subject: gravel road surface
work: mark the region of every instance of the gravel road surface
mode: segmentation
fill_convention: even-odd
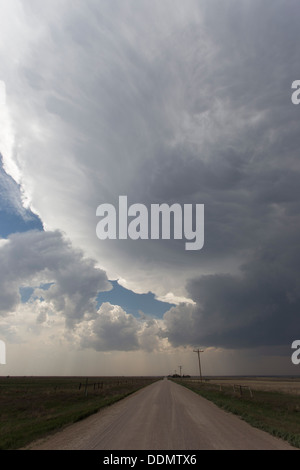
[[[252,427],[237,417],[222,410],[210,402],[184,387],[166,379],[163,379],[144,388],[115,404],[80,422],[71,425],[56,434],[32,444],[28,449],[35,450],[210,450],[214,449],[221,450],[288,450],[294,449],[283,441]]]

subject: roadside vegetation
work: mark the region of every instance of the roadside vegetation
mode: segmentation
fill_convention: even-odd
[[[277,437],[285,440],[295,447],[300,448],[300,395],[275,390],[269,391],[255,389],[255,384],[248,387],[244,386],[240,388],[237,379],[236,386],[225,384],[221,382],[218,384],[212,383],[208,380],[201,382],[198,380],[180,379],[172,380],[187,387],[205,398],[213,402],[218,406],[223,409],[238,416],[253,426],[263,430]]]
[[[67,425],[83,419],[105,407],[110,405],[158,379],[151,377],[89,377],[88,379],[79,377],[0,377],[0,450],[8,450],[19,449],[27,445],[34,440],[45,436],[62,428]]]

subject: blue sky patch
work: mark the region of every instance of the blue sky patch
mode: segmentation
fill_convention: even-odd
[[[116,281],[109,281],[113,284],[113,289],[109,291],[100,293],[97,298],[98,303],[98,307],[105,302],[121,306],[126,312],[134,315],[135,316],[139,316],[139,311],[151,316],[160,317],[174,305],[169,303],[160,301],[155,298],[154,294],[150,292],[146,294],[137,294],[123,287]]]
[[[32,212],[31,210],[25,209],[22,203],[20,187],[13,179],[13,178],[6,173],[3,167],[3,159],[0,153],[0,238],[7,238],[10,234],[23,232],[31,230],[43,230],[43,225],[39,217]]]
[[[10,234],[20,232],[24,232],[30,230],[43,230],[43,226],[39,218],[33,214],[27,221],[20,215],[16,213],[8,212],[4,210],[0,210],[0,238],[7,238]]]

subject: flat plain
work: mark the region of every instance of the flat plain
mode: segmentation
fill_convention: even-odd
[[[236,416],[221,409],[213,403],[183,386],[171,380],[164,379],[156,382],[138,391],[110,407],[105,409],[83,421],[70,426],[48,438],[32,444],[28,449],[35,450],[174,450],[290,450],[294,449],[288,443],[250,425]]]
[[[0,377],[0,450],[24,448],[39,439],[64,430],[74,423],[86,422],[86,418],[94,420],[99,413],[110,414],[117,406],[121,408],[130,395],[135,394],[154,382],[166,382],[160,377]],[[178,384],[190,389],[196,394],[201,395],[231,415],[235,415],[252,426],[282,439],[294,447],[300,448],[300,377],[215,377],[205,378],[201,383],[198,377],[177,379]],[[161,429],[165,428],[170,417],[170,423],[179,418],[175,416],[180,408],[184,414],[184,402],[175,389],[165,386],[164,391],[158,395],[168,407],[176,395],[181,405],[175,404],[169,412],[169,418],[161,425]],[[153,409],[156,413],[157,419],[161,419],[162,413],[159,413],[160,399],[153,394]],[[150,435],[159,435],[153,429]],[[134,429],[138,429],[139,423],[135,422]],[[146,416],[140,422],[145,423]],[[151,394],[147,399],[150,404]],[[138,410],[135,405],[131,410]],[[170,398],[166,398],[168,391]],[[148,409],[150,405],[143,405]],[[209,446],[214,444],[210,441]]]
[[[67,425],[81,420],[114,403],[156,380],[156,377],[0,377],[0,450],[17,449],[40,437],[60,429]]]

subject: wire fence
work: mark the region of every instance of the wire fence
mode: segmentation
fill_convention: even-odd
[[[182,383],[185,385],[189,386],[194,389],[199,390],[204,389],[212,391],[217,391],[236,396],[243,397],[248,397],[253,398],[253,389],[248,385],[244,385],[236,383],[227,384],[225,383],[213,383],[208,380],[210,379],[202,379],[204,380],[196,379],[187,379],[183,378],[181,379],[177,379],[178,383]]]

